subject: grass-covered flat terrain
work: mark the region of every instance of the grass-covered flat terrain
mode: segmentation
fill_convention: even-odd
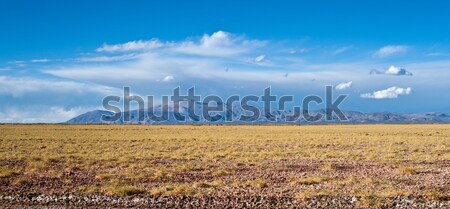
[[[0,125],[0,205],[44,205],[96,206],[195,207],[258,207],[271,206],[284,207],[325,206],[354,207],[413,206],[450,207],[450,124],[410,125],[387,125],[276,125],[196,126],[188,125]]]

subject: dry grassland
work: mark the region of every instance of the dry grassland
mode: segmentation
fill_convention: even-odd
[[[248,200],[268,199],[271,206],[290,206],[314,204],[320,207],[321,198],[343,199],[356,207],[380,207],[388,205],[396,198],[405,197],[426,201],[449,202],[450,190],[450,124],[430,124],[426,125],[272,125],[203,126],[185,125],[0,125],[0,196],[17,195],[25,196],[70,194],[84,196],[95,195],[108,196],[176,199],[182,197],[194,199],[216,198],[229,201],[229,206]]]

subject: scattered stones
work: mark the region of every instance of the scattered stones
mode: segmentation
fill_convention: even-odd
[[[0,208],[6,207],[9,208],[46,208],[51,209],[95,207],[108,208],[171,208],[175,207],[180,208],[275,208],[331,208],[342,208],[357,207],[358,199],[356,196],[343,198],[333,197],[321,197],[313,198],[307,201],[299,201],[289,198],[276,199],[259,197],[239,198],[228,197],[224,198],[202,197],[189,197],[185,196],[175,197],[154,197],[150,198],[134,197],[124,197],[102,196],[98,195],[90,196],[84,196],[64,195],[60,196],[54,195],[38,195],[32,198],[20,196],[0,196]],[[450,207],[450,201],[429,201],[419,200],[415,198],[401,197],[387,198],[384,204],[380,205],[381,207],[398,208],[446,208]]]

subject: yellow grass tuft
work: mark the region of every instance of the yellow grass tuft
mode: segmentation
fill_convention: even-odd
[[[20,174],[21,173],[13,169],[7,168],[2,168],[2,170],[0,170],[0,177],[12,177]]]
[[[398,168],[397,167],[397,171],[399,174],[406,175],[413,175],[418,173],[417,169],[416,169],[412,167],[408,167],[402,166]]]
[[[150,192],[150,195],[155,196],[193,196],[197,194],[198,192],[196,189],[191,186],[187,184],[176,184],[174,185],[168,185],[160,187],[153,188]]]
[[[145,193],[145,190],[142,188],[134,186],[112,186],[114,187],[109,187],[107,188],[107,192],[109,195],[118,196],[129,196],[141,194]]]
[[[321,177],[319,176],[317,177],[308,177],[292,181],[291,184],[292,185],[308,185],[319,184],[328,180],[330,178],[325,177]]]

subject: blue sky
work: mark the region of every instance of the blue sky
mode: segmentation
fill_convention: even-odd
[[[130,86],[134,94],[159,96],[170,93],[175,86],[185,87],[195,86],[201,95],[218,94],[224,97],[234,94],[261,94],[263,89],[269,85],[277,95],[293,95],[300,99],[309,94],[323,95],[324,85],[333,85],[337,94],[349,94],[349,98],[343,103],[343,108],[368,112],[382,111],[403,112],[450,111],[450,98],[447,93],[450,89],[450,26],[450,1],[411,1],[407,2],[377,1],[370,2],[350,1],[142,1],[124,2],[111,1],[1,1],[0,11],[0,122],[61,122],[86,111],[101,108],[101,100],[105,95],[120,94],[122,86]]]

